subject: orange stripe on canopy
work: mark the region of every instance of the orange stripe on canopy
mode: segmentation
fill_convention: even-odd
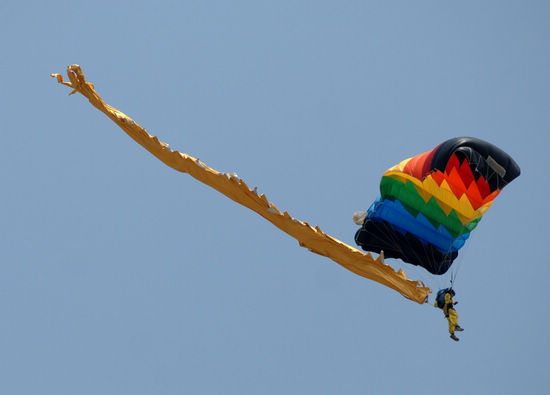
[[[411,158],[404,168],[403,172],[412,176],[422,181],[430,172],[432,159],[437,149],[437,147],[434,149],[415,156]]]

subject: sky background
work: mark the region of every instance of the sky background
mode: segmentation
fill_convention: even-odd
[[[4,187],[0,196],[0,393],[14,394],[547,394],[550,383],[548,355],[550,351],[547,235],[549,187],[547,165],[550,118],[550,3],[546,1],[187,1],[133,2],[17,1],[0,1],[0,102],[1,114],[0,175]],[[354,246],[352,212],[366,209],[376,197],[382,172],[405,158],[431,149],[446,139],[465,135],[486,139],[510,153],[523,172],[497,199],[457,259],[457,308],[464,331],[458,344],[450,340],[442,313],[431,306],[412,303],[394,291],[355,275],[325,258],[312,254],[260,217],[191,178],[168,168],[140,147],[81,96],[68,96],[69,89],[58,85],[48,73],[62,73],[70,63],[79,63],[102,97],[176,149],[197,157],[220,172],[235,172],[251,186],[255,186],[281,209]],[[448,283],[389,258],[387,262],[437,289]]]

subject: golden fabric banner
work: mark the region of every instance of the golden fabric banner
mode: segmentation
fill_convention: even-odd
[[[104,102],[91,83],[87,82],[79,65],[70,65],[67,70],[70,82],[65,82],[60,74],[51,74],[60,83],[73,89],[72,94],[77,92],[89,99],[90,103],[109,117],[132,138],[165,164],[181,172],[186,173],[203,183],[211,187],[238,203],[256,212],[281,230],[299,241],[300,246],[307,248],[312,252],[327,257],[356,274],[377,282],[397,291],[407,298],[420,303],[426,303],[430,289],[420,281],[408,280],[402,270],[396,271],[384,262],[383,253],[375,259],[368,253],[366,254],[326,234],[318,227],[314,227],[289,215],[286,211],[282,212],[263,195],[258,195],[255,189],[251,190],[246,183],[235,175],[221,173],[211,168],[196,158],[169,148],[168,144],[162,142],[156,137],[151,135],[131,118]]]

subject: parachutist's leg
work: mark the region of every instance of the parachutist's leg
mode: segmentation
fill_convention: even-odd
[[[449,309],[448,316],[449,334],[450,332],[452,338],[454,335],[455,330],[458,325],[458,316],[455,310],[453,309]]]

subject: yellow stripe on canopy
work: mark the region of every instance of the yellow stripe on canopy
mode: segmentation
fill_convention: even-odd
[[[404,169],[407,164],[412,158],[413,157],[409,158],[408,158],[402,161],[396,165],[387,170],[386,172],[395,172],[393,171],[400,172],[404,172]]]
[[[394,168],[385,171],[384,176],[392,178],[402,183],[411,182],[422,197],[426,203],[430,198],[434,198],[447,216],[454,209],[463,225],[467,224],[483,215],[491,205],[492,201],[487,203],[475,211],[465,193],[458,199],[445,180],[439,185],[429,174],[422,182],[413,176],[402,172],[391,170]]]

